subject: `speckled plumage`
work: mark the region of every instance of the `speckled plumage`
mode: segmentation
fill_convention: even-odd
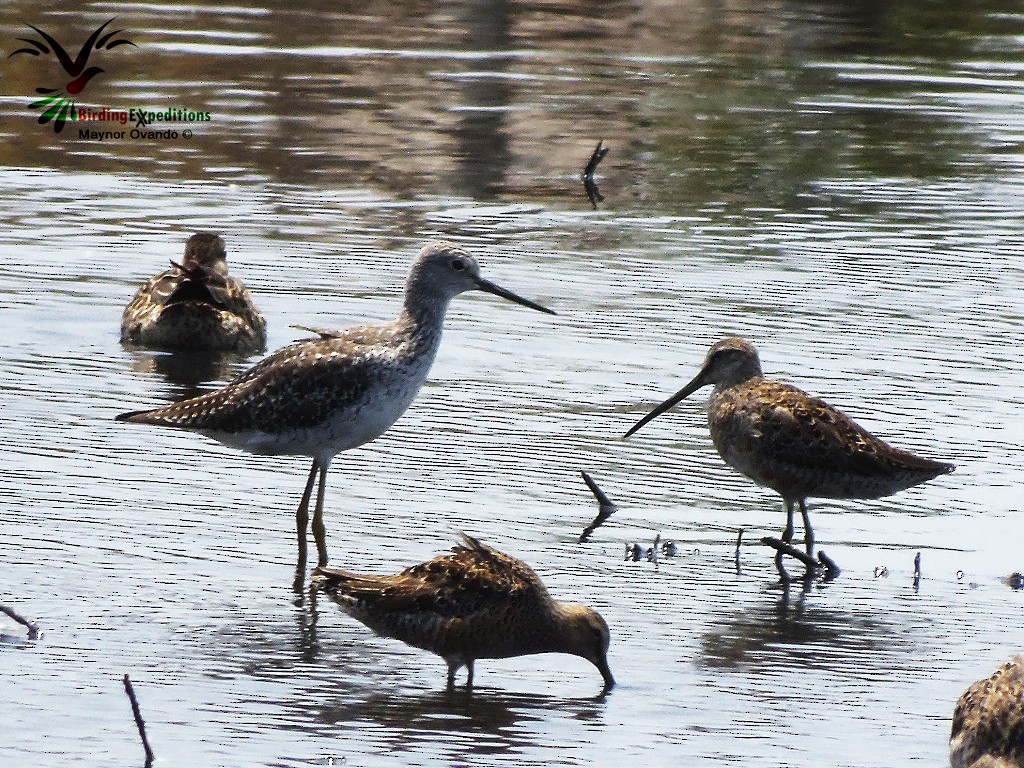
[[[334,455],[374,439],[388,429],[410,405],[428,373],[440,342],[444,317],[449,301],[459,293],[476,288],[545,312],[551,312],[482,278],[475,260],[461,249],[443,242],[425,246],[412,266],[406,287],[403,309],[397,321],[382,326],[360,326],[338,331],[317,331],[318,338],[300,341],[278,350],[219,390],[157,409],[119,414],[117,420],[197,431],[224,444],[256,454],[311,456],[314,460],[297,514],[300,562],[305,562],[305,531],[313,482],[320,476],[313,526],[321,566],[327,564],[322,509],[326,471]]]
[[[973,683],[957,702],[953,717],[950,745],[950,761],[952,768],[1024,768],[1024,658],[1015,656],[990,677]]]
[[[455,546],[452,553],[409,568],[396,575],[378,576],[355,575],[339,569],[318,569],[313,580],[314,586],[326,592],[349,614],[379,634],[437,654],[448,662],[450,686],[459,667],[468,667],[467,685],[472,685],[474,660],[481,658],[505,658],[545,652],[570,653],[589,660],[600,670],[607,688],[615,684],[606,660],[609,638],[608,627],[600,615],[588,607],[555,602],[533,570],[525,563],[483,544],[471,537],[464,536],[464,544]]]
[[[154,410],[124,414],[120,420],[194,430],[225,443],[258,454],[310,455],[326,462],[337,453],[380,435],[391,423],[361,429],[349,422],[362,418],[382,397],[389,396],[397,403],[395,419],[417,393],[434,358],[440,338],[440,327],[414,323],[410,317],[405,317],[385,326],[363,326],[346,329],[328,338],[306,339],[282,348],[234,379],[220,390]]]
[[[196,233],[188,240],[182,262],[148,280],[137,292],[122,313],[121,341],[160,349],[252,352],[262,350],[266,342],[266,322],[255,306],[244,283],[228,275],[224,242],[219,236],[209,233]]]
[[[953,471],[953,464],[931,460],[894,448],[859,426],[839,410],[791,385],[764,379],[756,349],[743,339],[727,338],[715,344],[709,351],[702,369],[688,385],[661,404],[628,431],[627,436],[704,385],[715,385],[710,399],[708,421],[713,443],[725,462],[760,485],[773,489],[783,497],[787,510],[787,527],[782,539],[788,543],[793,535],[792,516],[794,503],[800,505],[805,527],[805,543],[809,555],[813,548],[813,535],[806,512],[806,497],[845,499],[875,498],[889,495]]]

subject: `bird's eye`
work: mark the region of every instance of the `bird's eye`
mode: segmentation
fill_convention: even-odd
[[[466,264],[464,260],[460,258],[454,258],[450,263],[451,268],[456,271],[464,271],[466,268]]]

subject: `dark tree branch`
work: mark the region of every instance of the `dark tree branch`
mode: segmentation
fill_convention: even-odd
[[[145,724],[141,714],[138,702],[131,682],[129,677],[126,673],[123,678],[123,684],[132,708],[133,714],[146,755],[145,768],[150,768],[154,759],[154,754],[148,740],[145,729]]]
[[[608,152],[609,148],[603,148],[603,140],[600,140],[592,154],[584,170],[583,175],[583,179],[592,178],[595,171],[598,165]]]
[[[28,629],[28,640],[37,640],[40,633],[38,625],[26,619],[14,610],[0,603],[0,611],[15,621]]]
[[[819,563],[804,552],[774,537],[763,537],[760,542],[775,549],[775,550],[799,560],[812,572],[819,567]]]
[[[602,148],[603,140],[599,141],[588,162],[582,175],[583,182],[585,190],[594,210],[597,210],[597,203],[605,201],[600,192],[598,186],[593,177],[597,167],[600,162],[608,152],[608,148]]]
[[[825,569],[824,580],[831,580],[840,575],[841,571],[837,565],[823,550],[819,550],[817,555],[820,563]]]
[[[578,543],[584,543],[598,526],[604,523],[611,514],[618,508],[607,496],[586,471],[581,471],[582,478],[594,495],[599,504],[599,513],[592,523],[585,528],[578,539]]]

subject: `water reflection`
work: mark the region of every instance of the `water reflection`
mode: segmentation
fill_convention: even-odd
[[[978,136],[952,98],[972,83],[990,81],[994,108],[1001,93],[1016,92],[1018,84],[963,65],[975,57],[1008,61],[1024,22],[1012,2],[989,2],[985,13],[915,0],[895,8],[878,2],[756,4],[745,0],[711,8],[646,2],[517,4],[507,0],[460,5],[450,14],[416,2],[401,2],[393,9],[342,9],[317,3],[247,15],[231,4],[209,3],[200,23],[185,20],[174,5],[137,7],[131,25],[146,54],[132,57],[93,96],[105,106],[172,104],[212,113],[186,145],[73,140],[73,152],[42,130],[33,130],[27,108],[24,127],[0,148],[0,162],[202,179],[212,170],[222,180],[260,177],[292,184],[365,185],[396,196],[455,195],[480,200],[550,201],[563,205],[581,156],[600,137],[617,147],[614,187],[664,209],[714,200],[748,203],[767,198],[792,210],[820,201],[807,185],[837,173],[931,177],[955,172],[965,161],[980,169],[1003,167],[1003,159],[977,154]],[[18,3],[9,16],[73,33],[92,15],[89,4],[81,0],[55,14]],[[31,61],[14,60],[2,95],[28,103],[35,80]],[[883,56],[886,66],[860,64],[863,56]],[[17,22],[0,28],[16,38]]]
[[[165,400],[175,402],[211,392],[217,389],[217,384],[230,379],[242,368],[248,358],[247,354],[232,352],[198,351],[178,351],[170,352],[145,350],[125,345],[132,354],[131,369],[134,373],[154,374],[164,379],[168,386],[158,393]]]
[[[7,51],[30,22],[73,42],[117,12],[138,44],[93,92],[97,106],[184,106],[213,113],[189,143],[84,142],[69,127],[58,140],[27,106],[38,83],[27,56],[7,60],[0,95],[9,112],[0,154],[6,205],[0,237],[4,464],[0,477],[4,580],[39,606],[47,640],[0,656],[15,740],[0,740],[0,764],[27,765],[73,747],[81,765],[110,765],[112,743],[137,756],[122,697],[93,696],[98,672],[117,680],[131,658],[168,683],[153,690],[154,743],[188,745],[178,764],[310,764],[273,755],[328,752],[339,743],[365,748],[367,765],[394,762],[379,743],[428,765],[488,752],[479,764],[641,762],[812,766],[826,753],[838,768],[886,765],[894,753],[924,766],[942,762],[952,701],[980,673],[973,660],[1009,653],[1019,642],[1019,598],[996,579],[1017,566],[1020,348],[1020,47],[1024,18],[1011,0],[968,4],[727,0],[723,2],[327,2],[248,7],[232,2],[42,5],[14,0],[0,25]],[[277,322],[334,323],[310,312],[386,318],[375,260],[395,269],[430,231],[532,254],[538,296],[563,283],[566,325],[535,331],[531,320],[497,314],[454,326],[418,403],[381,442],[346,457],[344,524],[354,552],[382,546],[399,562],[419,561],[461,528],[511,540],[558,579],[559,594],[604,597],[623,683],[605,701],[478,688],[445,692],[443,663],[374,636],[291,587],[294,541],[280,510],[294,505],[294,467],[185,444],[169,432],[145,441],[109,420],[140,397],[139,371],[162,377],[162,397],[179,400],[227,378],[245,359],[199,360],[119,349],[116,321],[141,269],[126,267],[125,234],[194,227],[218,227],[258,244],[254,275]],[[863,587],[855,565],[825,589],[756,592],[774,576],[762,561],[706,597],[707,574],[678,579],[696,561],[616,572],[622,542],[655,531],[708,530],[731,580],[731,538],[713,526],[772,527],[767,499],[720,468],[699,417],[689,423],[685,469],[675,448],[642,458],[607,425],[664,379],[664,366],[695,359],[724,331],[771,339],[785,376],[871,410],[879,432],[936,438],[969,461],[954,482],[829,515],[829,538],[868,546],[921,540],[928,557],[979,573],[977,589],[938,579]],[[590,582],[564,554],[584,518],[565,478],[584,466],[631,502],[599,536],[613,541]],[[600,172],[608,199],[593,217],[578,182],[583,162],[600,138],[614,149]],[[521,355],[494,355],[495,322]],[[567,691],[596,691],[583,671]],[[68,737],[68,705],[83,730]],[[843,694],[822,708],[821,689]],[[950,540],[963,548],[942,560]]]
[[[382,741],[396,752],[430,750],[457,750],[460,755],[488,755],[522,751],[537,744],[536,723],[546,719],[551,712],[559,712],[562,717],[584,723],[600,721],[605,705],[605,695],[590,699],[569,699],[539,694],[511,693],[477,685],[471,692],[461,688],[410,694],[374,691],[357,700],[331,702],[329,697],[316,714],[319,719],[332,725],[370,723],[383,728]]]
[[[842,589],[838,584],[814,584],[809,581],[793,581],[776,584],[779,594],[775,600],[741,608],[737,612],[726,611],[715,622],[716,626],[702,637],[699,664],[707,668],[749,669],[773,668],[781,664],[797,668],[824,669],[846,661],[871,662],[872,666],[882,667],[889,663],[889,654],[907,651],[911,644],[892,615],[881,614],[861,615],[854,610],[841,611],[817,605],[819,593],[827,589]]]
[[[455,109],[457,120],[453,133],[457,165],[452,186],[456,194],[480,201],[494,199],[505,187],[507,174],[512,162],[507,114],[514,97],[509,71],[514,59],[510,56],[490,55],[477,63],[472,70],[461,75],[461,102]],[[462,5],[462,22],[466,31],[464,46],[467,50],[492,52],[509,50],[511,44],[512,0],[490,0]]]
[[[293,587],[296,597],[292,604],[298,609],[294,613],[296,621],[296,649],[301,660],[306,663],[312,663],[318,660],[319,646],[317,628],[320,612],[318,605],[318,591],[311,589],[304,589],[305,569],[304,565],[297,568]]]

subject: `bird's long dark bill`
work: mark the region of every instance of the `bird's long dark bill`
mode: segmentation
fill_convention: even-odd
[[[606,692],[612,689],[615,685],[615,681],[606,659],[602,659],[600,664],[597,665],[604,681],[604,686],[603,691]]]
[[[704,376],[706,371],[702,370],[695,378],[683,388],[659,405],[644,417],[625,433],[625,437],[629,437],[653,419],[665,412],[687,397],[695,391],[705,385]]]
[[[481,290],[498,296],[533,309],[550,314],[555,315],[554,311],[505,289],[489,281],[482,278],[477,278],[477,287]]]

